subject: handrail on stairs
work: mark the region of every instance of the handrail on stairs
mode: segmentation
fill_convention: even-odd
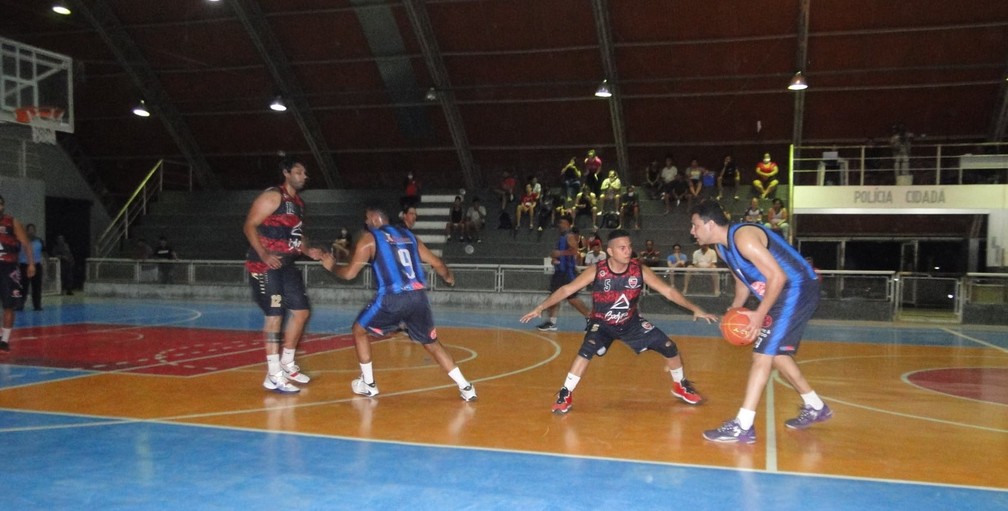
[[[147,204],[161,193],[163,186],[163,172],[164,160],[159,160],[143,179],[112,221],[98,239],[95,245],[95,257],[108,257],[112,252],[123,240],[128,238],[130,226],[137,217],[147,213]]]

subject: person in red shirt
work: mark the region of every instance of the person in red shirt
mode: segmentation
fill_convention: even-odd
[[[762,161],[758,163],[755,170],[757,177],[753,182],[754,187],[760,194],[760,198],[765,199],[774,192],[779,183],[777,177],[779,173],[779,169],[777,164],[773,162],[769,153],[765,153]]]
[[[2,332],[0,339],[0,351],[10,351],[9,344],[15,317],[15,311],[23,306],[25,295],[19,259],[20,253],[24,249],[27,262],[26,273],[29,279],[35,275],[35,262],[29,239],[24,228],[20,222],[12,216],[5,214],[5,199],[0,195],[0,301],[3,309]]]

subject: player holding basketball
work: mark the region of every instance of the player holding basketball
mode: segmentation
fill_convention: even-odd
[[[295,352],[310,313],[310,306],[301,273],[293,264],[308,244],[303,232],[304,203],[299,195],[308,178],[304,163],[288,155],[281,160],[280,168],[284,181],[280,186],[268,188],[253,201],[242,229],[250,245],[246,262],[253,299],[265,315],[264,325],[265,345],[268,372],[263,383],[264,388],[284,393],[296,393],[301,389],[289,382],[308,383],[311,377],[301,372],[294,360]],[[280,355],[281,329],[287,312],[291,313],[283,337],[283,351]],[[305,252],[314,259],[318,259],[321,253],[317,248]]]
[[[421,262],[429,264],[448,285],[454,285],[454,277],[450,269],[409,230],[403,227],[389,225],[387,215],[378,207],[367,207],[365,215],[366,231],[359,237],[348,265],[338,267],[331,253],[322,254],[321,260],[324,267],[341,279],[353,280],[370,261],[378,289],[375,297],[359,314],[352,327],[356,352],[362,374],[351,382],[352,391],[357,394],[370,397],[378,396],[379,392],[374,379],[369,334],[384,335],[394,332],[403,323],[409,337],[420,344],[457,384],[462,400],[476,401],[477,395],[473,385],[465,379],[453,358],[438,340],[430,305],[426,292],[426,276]]]
[[[672,377],[672,394],[692,406],[700,403],[702,398],[685,377],[683,364],[676,345],[665,333],[640,316],[637,304],[645,284],[672,302],[693,312],[694,319],[716,320],[716,316],[705,312],[686,298],[677,290],[666,283],[649,268],[632,257],[632,247],[629,232],[619,229],[609,232],[607,250],[608,258],[582,271],[573,281],[560,287],[539,305],[519,319],[524,324],[539,316],[545,310],[587,286],[592,284],[593,305],[583,342],[552,408],[554,414],[567,414],[572,406],[572,394],[594,355],[602,356],[614,340],[620,339],[638,354],[649,349],[665,356],[665,364]]]
[[[731,225],[723,209],[717,202],[708,200],[694,207],[691,213],[691,233],[700,244],[716,244],[719,253],[736,278],[735,296],[730,308],[742,307],[752,292],[760,302],[756,310],[749,312],[748,338],[755,341],[751,366],[743,402],[736,417],[723,423],[720,427],[702,433],[708,441],[752,444],[756,439],[754,423],[756,408],[773,369],[777,370],[801,396],[804,403],[797,418],[785,420],[785,426],[792,429],[802,429],[832,417],[831,411],[806,381],[794,359],[804,330],[817,307],[820,295],[819,279],[813,269],[797,251],[779,236],[759,224],[744,223]]]
[[[27,261],[26,274],[29,279],[35,275],[35,262],[30,243],[25,230],[20,222],[12,216],[5,214],[5,199],[0,195],[0,301],[3,309],[2,326],[0,340],[0,351],[10,351],[10,338],[14,324],[15,311],[23,306],[25,296],[19,260],[19,253],[24,249]]]

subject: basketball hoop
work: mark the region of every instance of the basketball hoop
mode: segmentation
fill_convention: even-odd
[[[56,144],[56,127],[61,124],[65,113],[64,109],[56,107],[44,107],[28,106],[15,109],[15,120],[20,123],[30,125],[32,130],[32,138],[33,142],[38,143]]]

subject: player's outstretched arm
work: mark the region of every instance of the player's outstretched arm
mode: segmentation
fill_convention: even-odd
[[[588,267],[583,271],[571,282],[559,288],[536,307],[521,317],[519,322],[526,323],[541,316],[542,312],[550,307],[559,303],[577,291],[586,287],[595,279],[595,267]]]
[[[438,256],[429,250],[422,240],[417,237],[418,251],[422,262],[429,264],[442,279],[446,283],[450,286],[454,286],[454,276],[450,269]]]
[[[360,236],[355,244],[352,257],[347,265],[339,266],[335,265],[335,259],[331,253],[327,253],[327,257],[323,257],[322,262],[324,267],[341,279],[349,281],[354,279],[373,257],[375,242],[373,235],[369,232],[365,232]]]

